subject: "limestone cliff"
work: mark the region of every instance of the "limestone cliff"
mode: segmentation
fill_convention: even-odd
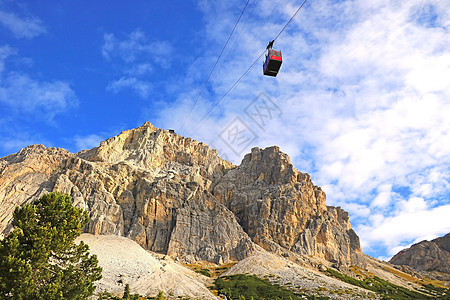
[[[114,234],[130,238],[151,251],[168,254],[186,261],[205,260],[218,263],[242,259],[250,255],[259,246],[276,253],[287,251],[301,255],[312,255],[345,265],[358,263],[362,256],[358,238],[351,228],[347,213],[340,208],[326,206],[324,192],[312,183],[309,175],[296,170],[287,156],[276,147],[263,149],[255,148],[245,156],[239,167],[220,158],[215,151],[204,144],[168,131],[156,128],[148,122],[141,127],[126,131],[101,143],[98,147],[73,154],[63,149],[47,148],[41,145],[33,145],[23,149],[19,152],[0,159],[0,230],[5,234],[10,230],[9,226],[14,208],[30,201],[47,192],[56,190],[71,195],[76,205],[88,210],[91,219],[84,231],[94,234]]]
[[[326,197],[323,191],[312,183],[310,176],[295,169],[287,155],[281,152],[277,146],[264,149],[255,148],[243,158],[241,165],[227,172],[211,190],[218,200],[233,211],[239,222],[254,242],[266,249],[281,254],[286,250],[299,254],[318,256],[329,261],[345,264],[356,263],[363,258],[358,237],[351,228],[348,213],[338,207],[325,206]]]

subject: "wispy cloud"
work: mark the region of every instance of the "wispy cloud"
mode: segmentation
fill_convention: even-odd
[[[124,71],[127,75],[132,76],[144,76],[142,75],[150,74],[154,69],[154,67],[149,63],[143,63],[139,64],[134,64],[126,68]]]
[[[171,44],[165,41],[150,41],[141,29],[136,29],[128,35],[128,37],[122,40],[117,39],[114,34],[109,33],[104,35],[104,43],[102,47],[102,53],[103,57],[109,60],[117,57],[127,63],[132,63],[146,59],[158,64],[162,67],[168,67],[170,60],[167,59],[173,51]]]
[[[102,47],[102,54],[104,58],[112,64],[118,66],[124,76],[112,82],[108,85],[107,90],[117,93],[118,91],[126,88],[130,88],[140,96],[145,99],[151,90],[152,84],[142,78],[146,75],[151,74],[155,67],[166,69],[170,67],[172,54],[174,50],[170,43],[166,41],[154,40],[150,40],[141,29],[136,29],[123,39],[117,38],[114,34],[110,33],[104,34],[104,41]]]
[[[59,81],[39,81],[31,78],[27,75],[18,73],[7,73],[0,84],[0,102],[8,106],[12,113],[40,115],[51,120],[57,114],[67,110],[72,107],[76,107],[78,103],[75,93],[67,82]]]
[[[33,144],[43,144],[48,147],[52,146],[51,142],[32,129],[24,130],[23,124],[19,124],[18,122],[14,122],[14,120],[9,114],[5,115],[1,114],[0,123],[0,134],[1,138],[0,149],[0,156],[6,155],[12,153],[18,152],[20,149]]]
[[[100,142],[104,140],[104,137],[102,137],[96,134],[89,134],[91,135],[84,136],[80,136],[78,135],[74,137],[75,147],[76,147],[76,151],[78,151],[86,149],[90,149],[99,146]]]
[[[429,207],[426,201],[422,198],[415,197],[408,200],[402,201],[398,208],[398,210],[388,217],[378,214],[370,216],[371,223],[359,226],[358,230],[362,238],[363,247],[370,247],[382,243],[386,248],[389,255],[395,255],[402,247],[406,247],[413,243],[445,235],[446,233],[450,232],[450,225],[448,221],[448,215],[450,215],[450,204],[434,207]]]
[[[39,18],[33,17],[22,18],[13,13],[9,13],[4,11],[0,11],[0,24],[1,24],[13,33],[16,38],[32,38],[37,36],[46,32],[46,29]]]
[[[41,139],[40,138],[24,137],[23,138],[17,137],[3,137],[1,145],[0,147],[3,153],[14,153],[30,145],[39,143],[40,144],[45,144],[45,146],[49,147],[52,145],[47,142],[47,143]]]
[[[27,68],[31,66],[33,62],[30,58],[21,57],[16,49],[8,45],[2,45],[0,49],[0,132],[1,139],[0,152],[4,155],[18,151],[22,148],[32,144],[43,144],[48,147],[53,145],[48,138],[38,133],[46,126],[50,125],[54,131],[55,120],[55,116],[77,107],[78,103],[78,99],[69,83],[59,80],[43,80],[36,77],[27,72]],[[40,126],[31,126],[29,125],[37,120]],[[32,35],[26,35],[27,38]]]
[[[126,88],[130,88],[143,98],[147,98],[149,96],[152,89],[152,84],[149,82],[136,79],[138,78],[130,77],[124,77],[112,82],[107,86],[107,90],[112,92],[117,93],[123,89]]]
[[[190,99],[183,93],[176,104],[167,106],[157,122],[168,128],[180,128],[181,132],[211,143],[219,140],[220,133],[238,116],[251,126],[251,120],[246,118],[245,109],[262,90],[278,104],[283,114],[271,120],[263,130],[253,127],[258,137],[255,146],[263,147],[276,144],[289,154],[297,167],[312,174],[315,183],[323,186],[327,194],[329,204],[340,205],[349,210],[355,227],[361,235],[365,251],[373,255],[386,256],[391,254],[390,249],[424,237],[426,233],[434,235],[449,231],[448,206],[450,199],[449,171],[450,167],[450,84],[450,8],[447,2],[415,0],[395,4],[387,1],[342,1],[320,0],[309,3],[276,41],[275,47],[282,50],[284,61],[278,78],[263,78],[260,64],[250,71],[243,81],[191,133],[190,128],[200,120],[210,105],[218,100],[256,58],[269,40],[275,36],[297,7],[293,1],[282,2],[275,11],[268,1],[262,1],[237,43],[236,54],[228,64],[220,64],[217,72],[222,75],[212,77],[208,91],[195,107],[184,129],[181,125],[194,100],[202,80],[192,86],[194,96]],[[231,1],[224,4],[200,1],[200,8],[205,11],[205,21],[211,25],[206,28],[204,40],[212,44],[211,48],[220,50],[236,15],[239,3]],[[241,159],[223,144],[218,147],[237,164]],[[416,228],[415,218],[421,218],[430,224],[406,234],[407,227]],[[410,191],[408,195],[398,192],[397,186]],[[377,249],[376,244],[384,245],[384,250]],[[205,79],[210,70],[203,70]]]
[[[0,47],[0,75],[1,75],[5,67],[5,60],[10,56],[16,53],[16,51],[8,45],[5,45]]]

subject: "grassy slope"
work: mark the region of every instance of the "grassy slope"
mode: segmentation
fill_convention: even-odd
[[[439,287],[436,287],[431,284],[423,285],[425,294],[417,291],[410,290],[406,288],[398,286],[376,276],[371,277],[367,277],[363,280],[359,280],[340,273],[332,269],[327,269],[326,273],[330,276],[334,277],[350,284],[364,288],[375,292],[383,296],[384,299],[450,299],[450,290]]]

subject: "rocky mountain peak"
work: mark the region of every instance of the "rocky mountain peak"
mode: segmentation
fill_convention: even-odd
[[[177,134],[171,130],[159,129],[153,126],[150,122],[146,122],[140,127],[122,132],[118,135],[101,142],[99,146],[90,150],[78,152],[77,156],[91,162],[100,162],[113,164],[122,163],[150,171],[157,177],[163,176],[168,173],[176,174],[188,181],[193,181],[207,188],[221,176],[227,170],[234,167],[233,164],[219,157],[216,150],[203,143]]]
[[[280,151],[279,146],[274,146],[263,149],[256,147],[251,149],[251,152],[245,155],[239,167],[244,172],[249,176],[247,181],[254,181],[259,180],[264,182],[267,184],[285,184],[297,182],[297,177],[299,173],[291,163],[288,155]]]
[[[396,265],[406,265],[420,271],[436,271],[448,274],[450,274],[450,232],[443,237],[440,237],[430,241],[425,240],[415,244],[408,248],[402,250],[393,257],[389,262]]]
[[[440,248],[449,252],[450,252],[450,233],[448,233],[444,236],[439,238],[434,239],[433,242],[437,244]]]
[[[148,121],[147,121],[140,127],[145,127],[150,128],[154,130],[156,130],[156,127]]]
[[[122,132],[118,135],[101,142],[99,146],[90,150],[80,152],[79,156],[90,161],[95,161],[115,163],[121,161],[125,161],[136,166],[146,168],[162,168],[171,163],[176,163],[187,166],[200,165],[208,165],[214,161],[226,168],[230,168],[232,164],[220,158],[217,154],[216,150],[209,148],[206,144],[179,135],[172,131],[155,128],[150,122],[146,122],[140,127]]]
[[[326,206],[326,196],[320,187],[313,185],[309,174],[299,172],[292,164],[288,155],[280,151],[279,147],[273,146],[264,149],[254,148],[245,156],[240,165],[228,171],[211,190],[214,196],[230,210],[235,214],[239,223],[252,240],[267,250],[284,255],[291,253],[312,255],[343,264],[356,263],[362,260],[359,239],[356,234],[351,228],[348,213],[339,207]]]
[[[344,210],[326,205],[326,194],[312,183],[310,176],[295,169],[288,156],[275,145],[264,149],[254,148],[243,159],[238,167],[218,157],[217,152],[205,144],[179,135],[173,131],[155,128],[151,123],[147,122],[138,128],[124,131],[118,135],[102,142],[98,147],[73,154],[63,149],[47,148],[41,145],[30,146],[15,154],[0,159],[0,210],[3,214],[0,218],[0,230],[7,234],[14,207],[32,200],[47,192],[58,191],[71,195],[75,204],[87,210],[90,216],[90,222],[84,231],[94,234],[114,234],[128,237],[147,249],[177,257],[186,261],[205,260],[218,263],[242,259],[254,252],[258,245],[270,251],[285,255],[312,255],[342,264],[357,263],[361,254],[358,237],[350,227],[348,215]]]

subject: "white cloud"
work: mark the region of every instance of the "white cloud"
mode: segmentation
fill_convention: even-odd
[[[104,35],[104,43],[102,47],[102,54],[105,59],[110,60],[114,58],[119,58],[126,63],[129,64],[135,63],[144,59],[149,61],[152,63],[156,63],[163,67],[167,67],[170,63],[170,58],[173,51],[171,44],[165,41],[150,41],[142,30],[136,29],[128,35],[126,39],[118,40],[114,34],[110,33]]]
[[[136,75],[136,76],[140,76],[148,74],[150,74],[154,69],[150,63],[141,63],[143,64],[139,64],[133,65],[129,67],[125,70],[125,73],[131,76]]]
[[[391,259],[391,258],[393,256],[402,250],[406,248],[408,248],[413,244],[409,244],[405,246],[397,246],[390,249],[388,253],[391,255],[391,257],[385,257],[384,256],[383,260],[388,261]]]
[[[75,145],[76,147],[76,151],[78,151],[86,149],[90,149],[99,146],[100,142],[104,140],[105,139],[100,136],[95,134],[90,134],[92,135],[82,136],[75,136],[74,139]]]
[[[126,88],[130,88],[136,92],[137,94],[143,98],[147,98],[152,90],[152,84],[149,82],[136,79],[138,78],[130,77],[121,77],[121,78],[117,80],[112,82],[107,86],[107,90],[116,93]]]
[[[104,58],[112,64],[119,66],[122,77],[113,81],[107,86],[107,90],[116,93],[125,88],[130,88],[142,98],[148,97],[152,89],[152,84],[148,79],[155,68],[161,68],[166,69],[170,67],[173,48],[167,41],[149,40],[145,34],[141,29],[137,29],[132,32],[124,39],[118,39],[114,34],[110,33],[104,35],[104,42],[102,48],[102,54]]]
[[[419,211],[423,211],[427,209],[427,204],[423,198],[415,197],[413,197],[408,200],[404,200],[399,203],[400,209],[402,213],[413,213]]]
[[[390,203],[392,199],[392,190],[391,192],[392,186],[389,184],[383,184],[378,187],[378,194],[374,199],[371,204],[372,206],[379,207],[385,207],[390,204]]]
[[[404,245],[405,241],[446,233],[450,230],[448,202],[449,177],[447,176],[450,162],[450,121],[447,117],[450,113],[450,105],[447,100],[450,95],[450,87],[446,78],[450,78],[450,57],[448,51],[443,51],[443,44],[450,50],[449,32],[440,28],[421,27],[409,20],[410,7],[392,7],[385,5],[383,19],[376,14],[351,30],[343,43],[329,48],[328,54],[321,59],[327,78],[337,79],[345,95],[340,101],[354,101],[354,107],[349,105],[344,115],[336,110],[320,131],[320,145],[316,159],[321,160],[316,175],[322,182],[336,182],[333,195],[328,194],[336,203],[370,202],[374,213],[380,212],[372,221],[358,221],[357,231],[360,235],[365,250],[369,251],[381,242],[392,255],[392,246]],[[392,200],[398,201],[401,196],[392,194],[389,187],[396,184],[409,186],[415,196],[405,201],[400,201],[402,213],[393,211]],[[430,207],[431,202],[438,207]],[[364,49],[359,46],[368,44]]]
[[[1,114],[0,123],[0,135],[2,136],[0,146],[0,156],[5,155],[12,153],[18,152],[22,148],[26,147],[33,144],[43,144],[47,146],[53,146],[50,142],[39,134],[33,133],[27,130],[23,130],[23,127],[18,122],[14,122],[14,118],[11,118],[9,114],[6,111],[5,114]]]
[[[401,204],[406,210],[399,210],[395,215],[387,217],[383,217],[371,223],[357,227],[357,231],[362,239],[364,248],[368,248],[381,243],[387,248],[387,253],[394,255],[399,248],[406,247],[404,242],[413,240],[415,242],[443,235],[450,232],[450,222],[448,218],[450,214],[450,205],[448,204],[432,208],[428,207],[423,199],[417,198],[413,198]]]
[[[353,202],[349,202],[351,203],[346,203],[343,205],[347,211],[349,211],[352,215],[353,216],[357,217],[366,218],[370,216],[372,212],[370,208],[365,205],[360,204]],[[330,204],[328,203],[327,203],[328,205]]]
[[[330,204],[342,206],[350,212],[366,252],[372,253],[378,244],[384,245],[385,251],[374,255],[386,257],[392,247],[404,245],[412,239],[421,238],[428,234],[441,234],[450,230],[444,212],[450,216],[448,203],[450,156],[450,84],[450,6],[444,1],[431,2],[420,0],[399,2],[379,1],[344,1],[321,0],[308,3],[274,44],[282,50],[284,62],[277,78],[263,77],[259,61],[244,79],[202,122],[192,133],[189,129],[200,120],[211,104],[218,100],[256,58],[269,40],[275,36],[298,6],[292,1],[284,2],[267,18],[273,7],[269,1],[262,1],[242,33],[235,49],[236,55],[226,64],[220,64],[210,81],[207,93],[203,94],[183,129],[181,125],[210,69],[209,61],[216,58],[229,32],[241,2],[199,1],[208,25],[202,37],[209,46],[201,66],[185,77],[192,87],[191,99],[186,98],[186,91],[173,106],[168,105],[156,122],[166,127],[208,142],[215,141],[227,124],[238,116],[252,124],[243,111],[262,90],[281,107],[283,114],[273,119],[265,129],[257,131],[258,139],[254,146],[280,145],[299,169],[311,173],[314,183],[324,187]],[[407,196],[394,192],[396,186],[406,187],[412,192]],[[239,164],[241,157],[232,156],[232,161]]]
[[[5,104],[9,107],[16,113],[21,113],[38,115],[41,114],[43,118],[51,119],[58,113],[65,111],[70,108],[78,105],[78,99],[68,83],[61,81],[43,82],[30,78],[28,75],[16,73],[10,73],[5,76],[4,81],[0,82],[0,102]]]
[[[10,56],[16,53],[16,51],[8,45],[5,45],[0,47],[0,75],[1,75],[4,69],[5,65],[5,60]]]
[[[40,19],[33,17],[26,18],[22,18],[13,13],[3,12],[5,11],[0,11],[0,23],[8,29],[14,34],[16,38],[32,38],[37,36],[46,32],[46,30]]]
[[[2,151],[6,152],[7,153],[12,153],[16,152],[20,149],[36,143],[42,143],[42,141],[38,139],[28,138],[22,138],[24,139],[18,138],[5,138],[3,139],[2,140],[1,147]]]

